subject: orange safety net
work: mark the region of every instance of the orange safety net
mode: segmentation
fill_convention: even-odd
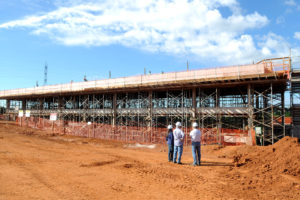
[[[26,118],[17,118],[16,123],[22,126],[40,129],[54,133],[70,135],[84,137],[96,138],[108,140],[122,141],[130,143],[134,142],[143,143],[148,143],[163,144],[166,142],[167,130],[166,128],[149,127],[127,126],[113,126],[108,124],[98,123],[93,123],[89,124],[85,122],[81,122],[65,121],[61,120],[53,121],[46,119],[36,117],[32,117]],[[201,143],[205,145],[213,144],[230,145],[241,145],[246,144],[249,138],[248,135],[248,131],[241,130],[237,129],[228,129],[206,128],[200,128],[202,134],[202,138]],[[184,142],[185,145],[191,145],[191,139],[188,135],[192,129],[185,127],[181,130],[183,130],[186,136]]]

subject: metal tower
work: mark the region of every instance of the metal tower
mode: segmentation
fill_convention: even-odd
[[[47,73],[48,67],[47,63],[45,63],[44,74],[44,85],[47,85]]]

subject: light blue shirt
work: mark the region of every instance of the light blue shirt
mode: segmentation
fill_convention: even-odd
[[[184,133],[181,129],[177,128],[173,131],[174,141],[174,145],[177,146],[181,146],[183,145],[184,137]]]
[[[194,128],[190,133],[191,138],[192,142],[201,142],[201,131],[198,129]]]

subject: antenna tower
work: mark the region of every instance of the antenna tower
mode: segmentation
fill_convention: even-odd
[[[45,63],[44,74],[44,85],[47,85],[47,75],[48,67],[47,63]]]

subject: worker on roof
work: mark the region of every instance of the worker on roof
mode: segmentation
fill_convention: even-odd
[[[198,125],[195,121],[192,125],[193,129],[190,133],[192,144],[192,154],[194,162],[193,163],[194,166],[199,166],[201,163],[201,132],[198,128]]]
[[[168,133],[166,139],[168,146],[168,161],[171,162],[173,161],[174,144],[174,142],[173,130],[171,129],[173,129],[172,125],[168,125],[167,130],[168,128]]]
[[[179,164],[183,164],[181,162],[181,158],[183,150],[184,133],[181,129],[181,123],[179,122],[176,123],[176,128],[173,132],[174,140],[174,151],[173,162],[176,163],[177,157],[177,152],[178,154],[178,159],[177,163]]]

